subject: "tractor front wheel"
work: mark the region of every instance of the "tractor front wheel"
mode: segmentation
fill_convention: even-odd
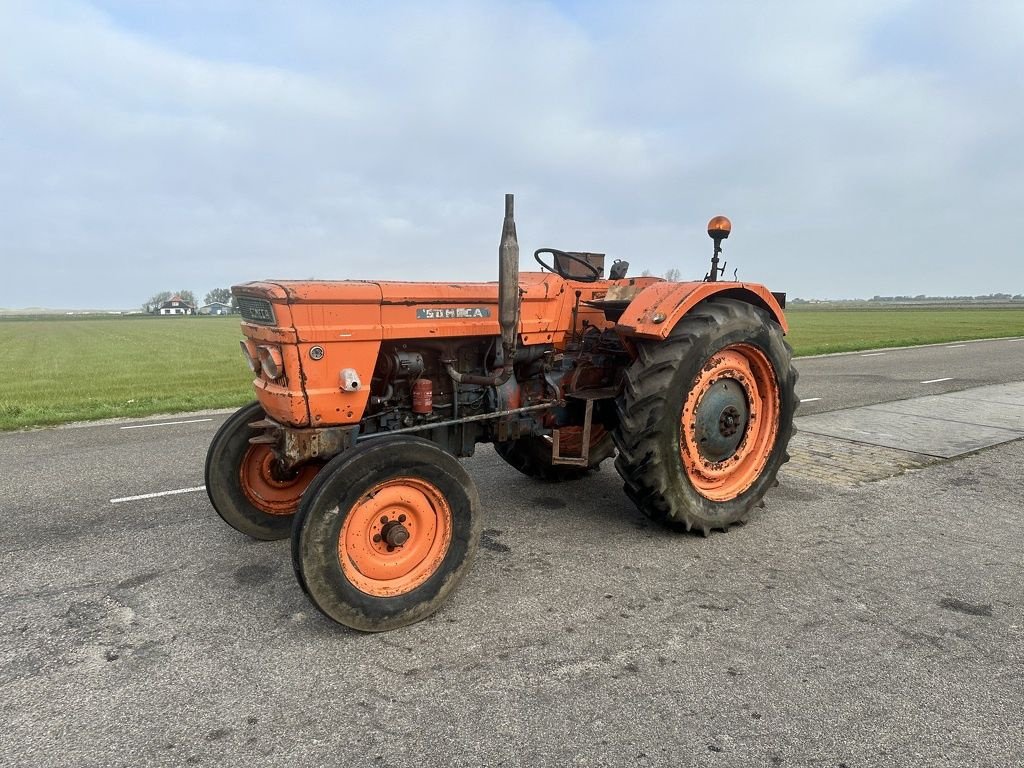
[[[744,302],[728,299],[711,299],[695,307],[663,341],[637,341],[637,358],[627,372],[624,389],[617,403],[619,422],[615,437],[618,454],[615,467],[624,480],[626,493],[646,516],[675,528],[696,529],[706,534],[742,520],[772,487],[782,464],[790,458],[786,450],[793,431],[793,417],[798,402],[795,393],[796,373],[780,325],[764,311]]]
[[[466,573],[482,533],[478,494],[472,480],[457,460],[434,444],[415,436],[393,436],[371,440],[330,460],[302,499],[292,530],[292,562],[301,587],[317,608],[332,620],[364,632],[388,631],[424,619],[438,609]]]
[[[259,403],[253,403],[242,408],[228,418],[216,433],[208,450],[205,466],[205,484],[210,501],[223,520],[239,531],[259,540],[275,540],[287,538],[291,529],[291,522],[302,494],[316,475],[321,465],[305,465],[287,472],[281,470],[270,446],[263,444],[250,444],[249,439],[258,433],[248,425],[265,418],[265,413]]]

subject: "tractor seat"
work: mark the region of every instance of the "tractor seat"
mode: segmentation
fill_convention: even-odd
[[[633,299],[600,299],[598,300],[581,301],[580,303],[586,306],[603,311],[606,319],[610,322],[617,322],[622,315],[631,303]]]

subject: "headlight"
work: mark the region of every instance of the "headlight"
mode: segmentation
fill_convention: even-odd
[[[259,361],[255,358],[250,350],[249,342],[241,339],[240,344],[243,354],[250,369],[254,375],[259,375],[260,367]]]
[[[261,345],[257,347],[258,354],[263,373],[271,380],[275,380],[281,377],[284,372],[283,358],[280,350],[277,346],[265,345]]]

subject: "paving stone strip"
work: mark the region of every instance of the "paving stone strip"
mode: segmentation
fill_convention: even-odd
[[[935,457],[800,431],[790,443],[791,461],[784,466],[780,476],[781,482],[786,482],[787,477],[796,476],[842,487],[849,488],[901,474],[908,470],[918,469],[940,460]]]

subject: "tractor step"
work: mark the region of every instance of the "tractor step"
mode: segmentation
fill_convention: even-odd
[[[600,398],[585,398],[586,403],[582,437],[581,438],[581,453],[580,457],[563,456],[560,452],[560,430],[556,429],[552,431],[552,465],[559,465],[580,466],[585,467],[589,466],[589,455],[592,423],[593,401]]]
[[[622,388],[618,386],[613,386],[609,387],[601,387],[585,388],[566,393],[566,397],[588,401],[610,399],[617,397]]]

